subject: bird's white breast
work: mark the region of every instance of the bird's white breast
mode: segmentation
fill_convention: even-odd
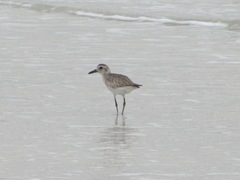
[[[109,86],[106,87],[115,95],[123,95],[127,94],[136,89],[136,87],[131,86],[127,86],[123,87],[113,88]]]

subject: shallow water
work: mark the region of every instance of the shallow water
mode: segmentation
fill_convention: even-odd
[[[100,1],[104,3],[77,1],[41,1],[36,4],[26,1],[16,2],[0,1],[0,8],[0,58],[1,105],[0,116],[0,179],[7,179],[101,179],[142,179],[146,180],[161,179],[172,180],[185,179],[238,180],[240,176],[240,147],[239,140],[240,134],[239,113],[240,99],[240,59],[240,35],[238,27],[238,6],[232,1],[219,6],[210,2],[200,3],[204,17],[196,13],[196,17],[186,18],[195,9],[196,4],[191,6],[192,11],[187,11],[184,4],[162,2],[158,4],[154,1],[134,3],[127,1],[112,4],[108,1]],[[107,63],[113,72],[126,74],[135,82],[144,85],[126,97],[127,103],[124,116],[116,116],[113,97],[104,85],[100,75],[87,75],[100,63]],[[119,96],[118,101],[121,109],[122,100]],[[75,12],[92,13],[83,15]],[[172,8],[179,11],[173,14]],[[154,21],[145,20],[152,17]],[[164,17],[168,22],[163,22]]]

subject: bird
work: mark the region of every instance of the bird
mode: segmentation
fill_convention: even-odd
[[[136,89],[141,88],[139,87],[143,85],[137,84],[135,83],[126,76],[125,75],[112,73],[111,72],[110,68],[105,64],[99,64],[96,69],[93,70],[88,73],[88,74],[99,73],[102,75],[103,79],[104,82],[106,86],[112,93],[114,97],[115,105],[117,113],[118,115],[118,104],[116,98],[117,95],[121,95],[123,98],[123,106],[121,114],[123,115],[124,113],[125,108],[126,104],[125,94],[127,94],[131,92]]]

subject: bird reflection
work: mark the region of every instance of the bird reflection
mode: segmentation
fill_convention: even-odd
[[[125,121],[126,117],[121,115],[114,117],[115,123],[112,127],[105,128],[102,132],[100,138],[100,142],[99,146],[102,147],[100,150],[103,156],[102,163],[102,165],[109,167],[113,167],[113,166],[117,167],[126,165],[126,160],[127,158],[131,158],[132,154],[129,150],[136,140],[135,132],[136,130],[135,128],[129,127],[125,125]]]

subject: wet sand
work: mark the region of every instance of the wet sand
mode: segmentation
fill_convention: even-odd
[[[26,9],[0,6],[0,39],[1,43],[0,78],[1,85],[0,102],[0,179],[82,179],[86,180],[99,179],[132,179],[152,180],[156,179],[177,180],[181,179],[238,180],[240,176],[240,125],[239,121],[240,89],[239,32],[216,27],[165,25],[149,22],[128,22],[82,17],[67,14],[39,12]],[[100,63],[108,64],[113,72],[126,74],[135,82],[144,85],[126,97],[127,103],[124,116],[116,116],[113,96],[106,88],[100,75],[86,74]],[[122,98],[119,97],[119,106]]]

